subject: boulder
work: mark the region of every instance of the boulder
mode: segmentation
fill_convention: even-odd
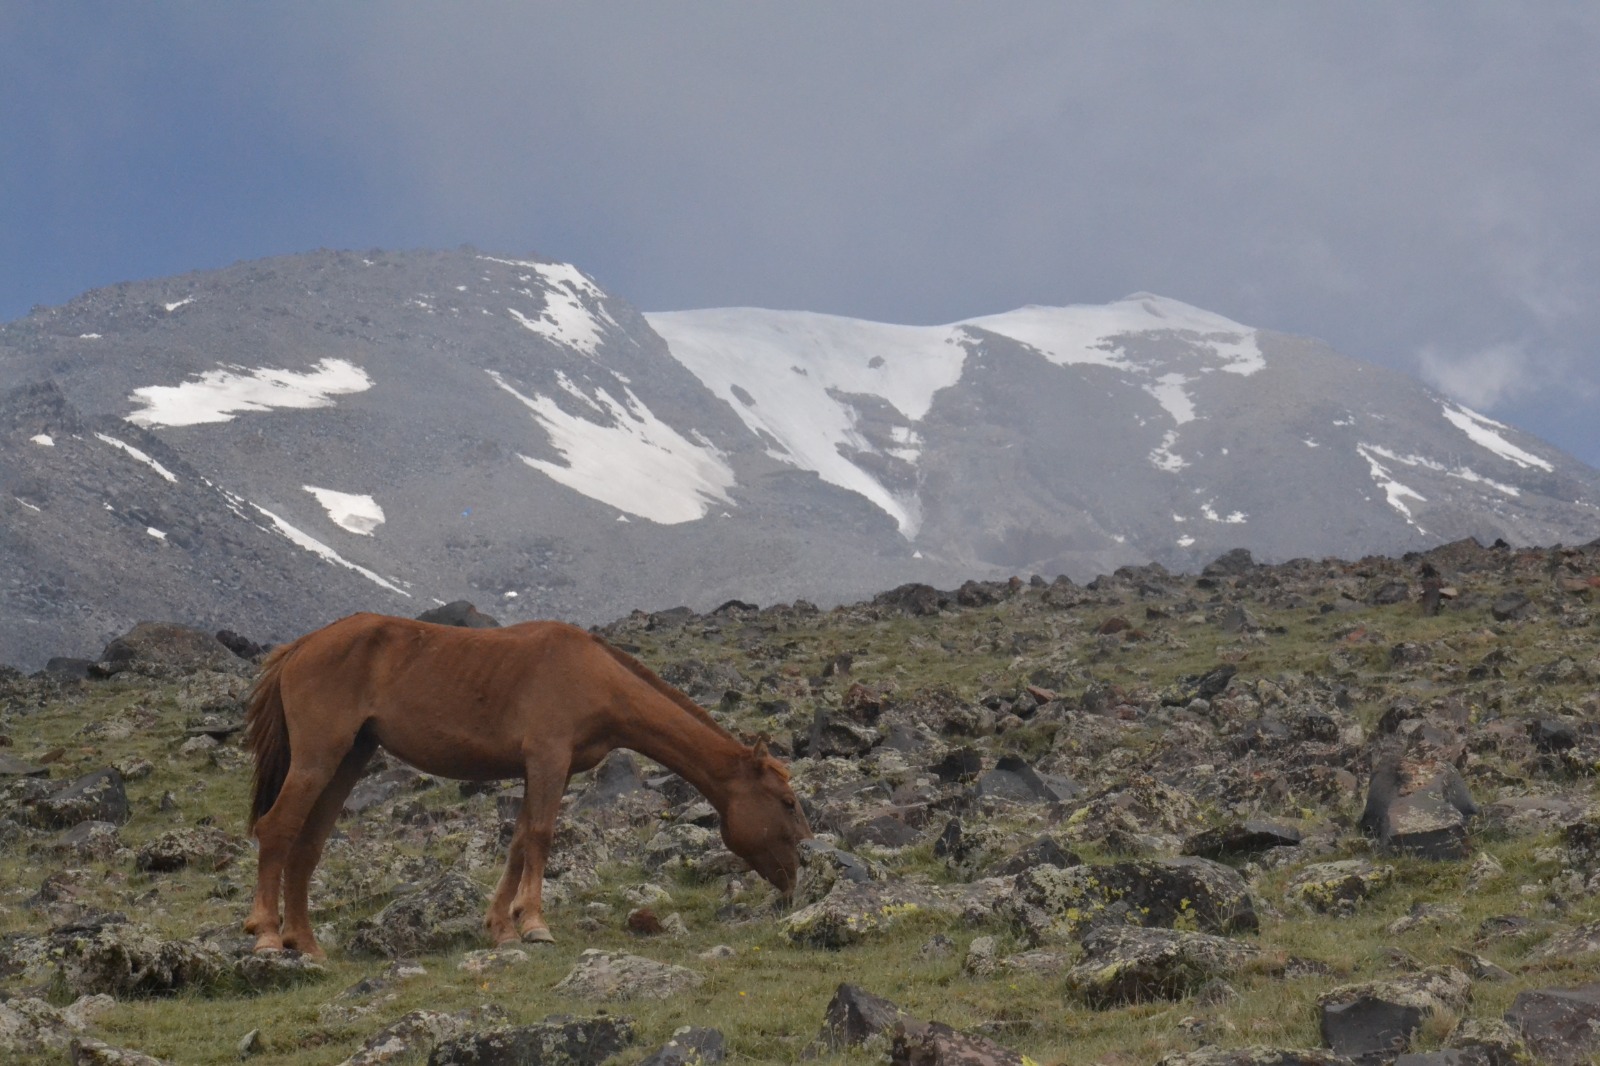
[[[886,1044],[893,1035],[897,1025],[904,1025],[908,1031],[916,1031],[924,1025],[891,1001],[867,992],[855,984],[841,983],[826,1008],[822,1025],[816,1037],[806,1050],[806,1058],[824,1054],[837,1055],[849,1048],[860,1047],[878,1037]]]
[[[1187,838],[1182,845],[1182,854],[1217,860],[1255,855],[1275,847],[1297,846],[1302,840],[1301,832],[1293,827],[1260,819],[1252,819],[1227,824],[1202,831]]]
[[[218,863],[243,851],[246,846],[220,829],[210,825],[169,831],[140,847],[135,854],[135,868],[142,872],[164,873],[176,871],[192,865],[215,868]]]
[[[714,1066],[727,1058],[726,1041],[721,1031],[713,1028],[686,1026],[676,1030],[667,1042],[640,1061],[638,1066]]]
[[[1357,905],[1390,884],[1395,876],[1395,867],[1388,865],[1376,865],[1365,859],[1351,859],[1308,865],[1291,879],[1286,890],[1286,897],[1291,902],[1318,913],[1351,914]]]
[[[210,633],[174,623],[141,622],[126,633],[112,640],[106,645],[92,671],[95,676],[108,677],[127,672],[158,678],[174,678],[205,671],[244,673],[249,669],[249,664],[222,644]]]
[[[497,628],[500,624],[497,620],[477,609],[471,602],[464,600],[457,600],[423,612],[417,616],[417,620],[436,624],[470,628]]]
[[[1210,980],[1234,974],[1247,964],[1261,957],[1259,947],[1220,936],[1160,929],[1108,926],[1093,930],[1083,938],[1084,958],[1066,974],[1065,985],[1069,993],[1091,1008],[1100,1010],[1157,999],[1179,999],[1193,993]]]
[[[577,1018],[556,1015],[533,1025],[500,1028],[445,1039],[434,1048],[428,1060],[428,1066],[597,1066],[633,1043],[634,1035],[631,1019],[607,1016]]]
[[[1450,967],[1436,967],[1390,980],[1340,986],[1319,996],[1321,1038],[1336,1052],[1362,1064],[1387,1063],[1404,1050],[1427,1016],[1440,1013],[1461,1013],[1470,998],[1471,980],[1465,973]]]
[[[1042,775],[1018,756],[1008,755],[1001,757],[994,768],[980,776],[974,789],[974,798],[991,799],[1024,804],[1049,804],[1069,799],[1078,792],[1077,786],[1064,776]]]
[[[1468,821],[1479,812],[1464,781],[1455,767],[1440,759],[1396,756],[1383,758],[1374,768],[1360,827],[1389,850],[1436,860],[1464,859],[1472,854],[1467,831]]]
[[[931,910],[949,912],[959,909],[948,898],[931,887],[893,882],[852,883],[838,882],[825,897],[786,916],[779,925],[791,942],[801,946],[836,949],[857,943],[881,932],[908,914]]]
[[[475,941],[480,937],[483,917],[487,904],[486,894],[475,882],[461,874],[447,871],[393,901],[372,917],[356,922],[345,942],[346,951],[352,955],[397,958],[446,951]]]
[[[57,1008],[40,999],[24,997],[0,1002],[0,1051],[10,1055],[34,1055],[67,1050],[76,1035],[85,1031],[93,1017],[114,1005],[114,1000],[104,995],[82,997],[67,1008]]]
[[[1157,1066],[1353,1066],[1352,1060],[1326,1051],[1314,1049],[1287,1049],[1259,1046],[1240,1048],[1204,1048],[1193,1051],[1168,1054],[1158,1061]]]
[[[1093,925],[1108,924],[1168,927],[1190,921],[1206,932],[1222,934],[1253,931],[1259,926],[1253,903],[1242,877],[1230,868],[1203,858],[1163,859],[1068,867],[1038,866],[1019,874],[1006,909],[1039,939],[1074,938]]]
[[[122,776],[116,769],[108,767],[80,777],[62,789],[35,802],[28,819],[35,826],[48,829],[66,829],[85,821],[98,821],[121,825],[130,820],[131,811]]]
[[[1600,1055],[1600,982],[1575,987],[1534,989],[1520,993],[1505,1014],[1505,1021],[1522,1035],[1540,1062],[1555,1066],[1576,1066],[1595,1062]]]
[[[162,941],[136,926],[107,925],[60,937],[56,949],[57,983],[74,995],[105,994],[120,998],[173,994],[190,990],[205,993],[227,989],[235,984],[234,959],[221,949],[197,940]]]
[[[93,1039],[75,1039],[69,1049],[71,1066],[170,1066],[167,1060],[162,1060],[136,1050],[118,1047]]]
[[[632,999],[666,999],[699,986],[705,980],[704,975],[689,969],[625,953],[586,949],[579,957],[572,970],[554,986],[554,991],[577,998],[617,1001]]]
[[[1020,1053],[979,1035],[962,1033],[936,1021],[916,1030],[901,1026],[895,1033],[890,1055],[891,1066],[1021,1066],[1028,1061]]]
[[[454,1012],[413,1010],[366,1039],[359,1050],[339,1066],[381,1066],[404,1059],[412,1060],[437,1044],[463,1035],[485,1025],[503,1025],[508,1020],[505,1012],[494,1004]]]

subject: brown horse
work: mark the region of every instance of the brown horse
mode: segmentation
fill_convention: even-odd
[[[309,919],[307,889],[328,835],[373,753],[379,746],[426,773],[466,780],[524,779],[525,797],[510,845],[507,866],[489,906],[486,925],[495,943],[553,940],[542,914],[542,879],[560,802],[570,775],[593,767],[612,749],[623,746],[652,758],[685,778],[717,808],[726,845],[784,893],[792,891],[798,874],[798,843],[812,834],[782,765],[768,754],[763,741],[747,748],[716,723],[707,712],[635,659],[583,630],[556,622],[531,622],[498,629],[466,629],[357,613],[273,651],[250,696],[246,732],[256,763],[250,828],[259,845],[258,884],[246,930],[257,935],[256,951],[292,948],[319,956]],[[284,903],[283,923],[278,922],[280,884]]]

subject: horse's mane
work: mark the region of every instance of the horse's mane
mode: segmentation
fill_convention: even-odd
[[[683,692],[660,677],[643,663],[592,632],[590,637],[613,658],[656,691],[722,735],[741,743],[707,711]],[[786,781],[789,777],[788,768],[776,760],[768,757],[764,760],[777,771]]]

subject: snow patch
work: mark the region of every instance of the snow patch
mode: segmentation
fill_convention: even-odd
[[[1425,534],[1426,531],[1415,522],[1410,509],[1403,500],[1408,497],[1425,503],[1427,498],[1395,479],[1387,467],[1378,461],[1378,451],[1363,444],[1358,444],[1357,450],[1368,462],[1370,475],[1384,493],[1389,504],[1403,516],[1407,522]]]
[[[1196,538],[1190,535],[1184,535],[1177,540],[1176,545],[1182,548],[1187,548],[1196,543]]]
[[[251,502],[253,508],[272,522],[277,532],[298,546],[319,556],[331,563],[352,570],[378,585],[409,598],[410,594],[372,571],[345,559],[334,549],[295,527],[277,515]]]
[[[1403,456],[1380,446],[1363,443],[1361,447],[1368,449],[1374,454],[1390,462],[1395,462],[1411,467],[1424,469],[1447,476],[1472,483],[1484,484],[1508,496],[1515,497],[1520,496],[1520,490],[1513,486],[1492,480],[1467,467],[1451,468],[1440,462],[1414,454]]]
[[[1193,402],[1184,388],[1190,379],[1182,374],[1171,373],[1164,375],[1155,382],[1144,386],[1145,391],[1154,397],[1168,413],[1176,424],[1181,425],[1194,420],[1196,416]]]
[[[915,537],[922,510],[916,494],[895,492],[849,457],[876,450],[858,429],[854,409],[840,394],[865,394],[881,398],[913,424],[925,417],[938,391],[956,384],[981,330],[1016,340],[1058,365],[1096,365],[1126,373],[1158,400],[1176,425],[1200,417],[1186,387],[1193,379],[1182,373],[1161,373],[1132,359],[1125,351],[1125,337],[1143,333],[1178,333],[1206,364],[1202,369],[1249,375],[1265,366],[1253,329],[1175,300],[1140,293],[1106,306],[1029,307],[940,326],[901,326],[813,313],[736,308],[646,314],[647,321],[667,342],[672,354],[718,396],[750,397],[731,406],[748,428],[769,445],[769,455],[818,474],[823,480],[861,494],[895,519],[903,536]],[[922,453],[911,426],[881,453],[914,464]],[[1186,465],[1168,443],[1150,454],[1158,468],[1175,471]]]
[[[482,260],[523,268],[534,272],[544,284],[542,290],[544,308],[534,317],[513,308],[506,309],[524,327],[551,340],[577,349],[594,356],[607,328],[617,328],[617,323],[604,308],[605,292],[572,264],[555,262],[546,263],[481,256]],[[585,305],[586,300],[595,305],[595,312]],[[533,296],[532,290],[522,289],[523,294]],[[521,275],[518,280],[531,280],[527,275]]]
[[[544,428],[566,465],[520,455],[523,462],[578,492],[633,515],[666,525],[701,519],[714,501],[733,504],[728,492],[737,481],[721,453],[699,434],[691,441],[660,420],[625,386],[621,402],[602,388],[591,398],[560,374],[558,385],[611,423],[601,424],[565,412],[549,397],[524,395],[494,371],[487,371],[496,384],[526,406]]]
[[[181,426],[230,421],[236,413],[286,408],[306,409],[333,406],[333,396],[363,392],[374,384],[363,369],[342,359],[324,359],[307,371],[227,366],[201,374],[199,379],[174,386],[149,386],[135,389],[129,399],[144,406],[126,419],[141,426]]]
[[[55,443],[53,439],[50,435],[41,433],[29,438],[31,443],[46,447],[53,447]]]
[[[167,536],[165,532],[154,527],[147,527],[146,531],[148,535],[162,542],[166,542]]]
[[[1150,452],[1148,457],[1151,463],[1159,469],[1169,472],[1175,473],[1190,465],[1188,461],[1171,450],[1178,440],[1178,434],[1176,430],[1170,430],[1164,436],[1161,444],[1155,449]]]
[[[32,511],[42,513],[41,508],[36,505],[25,500],[19,497],[14,496],[13,499],[22,506]]]
[[[192,295],[174,302],[163,303],[164,311],[170,314],[178,310],[183,307],[194,303],[195,299]]]
[[[78,339],[87,340],[95,340],[102,339],[102,334],[95,332],[86,333],[80,334]]]
[[[360,535],[371,536],[376,528],[385,522],[385,515],[381,507],[372,496],[353,494],[303,484],[303,489],[312,494],[327,512],[330,519],[334,524],[350,532]]]
[[[96,432],[94,436],[103,442],[122,450],[135,459],[154,469],[159,475],[169,482],[175,483],[179,480],[175,475],[146,453],[120,440],[102,433]]]
[[[1550,473],[1554,469],[1551,463],[1513,444],[1502,436],[1499,431],[1511,428],[1461,405],[1444,404],[1443,409],[1444,417],[1463,432],[1475,443],[1502,458],[1524,468],[1538,468]]]

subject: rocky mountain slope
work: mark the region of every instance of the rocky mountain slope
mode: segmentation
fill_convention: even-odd
[[[735,309],[642,315],[571,265],[463,251],[440,253],[320,252],[104,289],[0,327],[0,660],[35,667],[61,649],[87,654],[140,618],[174,618],[205,626],[248,618],[259,634],[278,640],[359,608],[408,613],[466,595],[510,618],[563,617],[590,624],[637,607],[711,607],[733,597],[841,602],[910,580],[940,585],[1019,572],[1077,578],[1148,560],[1182,571],[1239,545],[1266,559],[1409,550],[1469,535],[1518,543],[1582,543],[1600,532],[1600,474],[1510,428],[1453,404],[1406,378],[1343,358],[1314,342],[1267,333],[1149,293],[1101,307],[1027,308],[938,327],[899,327],[803,313]]]
[[[204,634],[149,626],[108,648],[95,681],[0,675],[0,1049],[17,1061],[130,1061],[128,1047],[167,1062],[645,1062],[797,1060],[1194,1066],[1503,1063],[1583,1064],[1600,1055],[1600,708],[1596,695],[1600,543],[1549,551],[1461,542],[1406,557],[1261,565],[1234,551],[1191,576],[1133,566],[1089,582],[971,581],[948,591],[912,584],[827,612],[803,603],[637,613],[600,629],[686,690],[732,731],[771,736],[818,831],[793,900],[778,900],[719,844],[712,810],[676,776],[622,753],[575,781],[563,810],[546,895],[556,945],[484,951],[478,924],[517,806],[517,787],[459,786],[380,759],[352,796],[313,890],[314,917],[331,959],[251,955],[239,930],[254,869],[243,833],[249,771],[237,728],[250,666]]]

